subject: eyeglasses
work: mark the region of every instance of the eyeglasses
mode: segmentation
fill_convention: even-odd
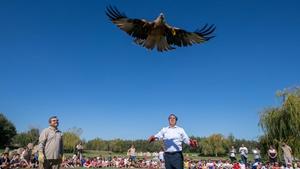
[[[50,120],[54,122],[56,121],[57,122],[60,120]]]

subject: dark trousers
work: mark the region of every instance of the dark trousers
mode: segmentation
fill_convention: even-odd
[[[44,162],[39,164],[39,168],[42,169],[58,169],[60,168],[61,160],[57,159],[54,159],[48,160],[46,158]]]
[[[273,164],[276,162],[277,162],[277,158],[276,157],[274,158],[269,157],[269,161],[272,165]]]
[[[230,157],[231,163],[234,163],[236,161],[236,157]]]
[[[183,166],[183,156],[182,152],[176,152],[168,153],[170,152],[165,152],[164,154],[165,164],[165,168],[168,169],[181,169],[185,168]]]
[[[247,157],[246,157],[243,155],[241,155],[241,159],[246,166],[247,166]]]

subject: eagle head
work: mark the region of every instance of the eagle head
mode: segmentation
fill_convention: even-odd
[[[156,18],[155,22],[158,23],[162,24],[165,23],[165,18],[163,13],[160,13],[158,17]]]

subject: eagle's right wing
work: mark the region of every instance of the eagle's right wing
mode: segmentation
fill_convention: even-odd
[[[123,13],[119,12],[119,10],[115,7],[109,6],[108,8],[107,6],[106,14],[112,22],[118,26],[121,29],[131,36],[138,39],[146,39],[153,26],[153,23],[145,20],[137,19],[133,19],[129,18]]]

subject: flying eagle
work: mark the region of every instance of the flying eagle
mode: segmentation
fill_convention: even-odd
[[[128,18],[125,14],[120,12],[116,7],[110,6],[106,8],[106,14],[112,22],[118,26],[121,29],[134,38],[135,43],[144,47],[150,50],[154,49],[156,47],[159,52],[167,51],[170,50],[175,49],[174,45],[181,47],[190,46],[194,44],[202,43],[214,37],[212,34],[215,30],[217,28],[213,25],[208,26],[208,24],[201,28],[193,32],[189,32],[185,30],[178,28],[170,26],[165,22],[165,18],[162,12],[154,21],[150,22],[143,19],[134,19]]]

